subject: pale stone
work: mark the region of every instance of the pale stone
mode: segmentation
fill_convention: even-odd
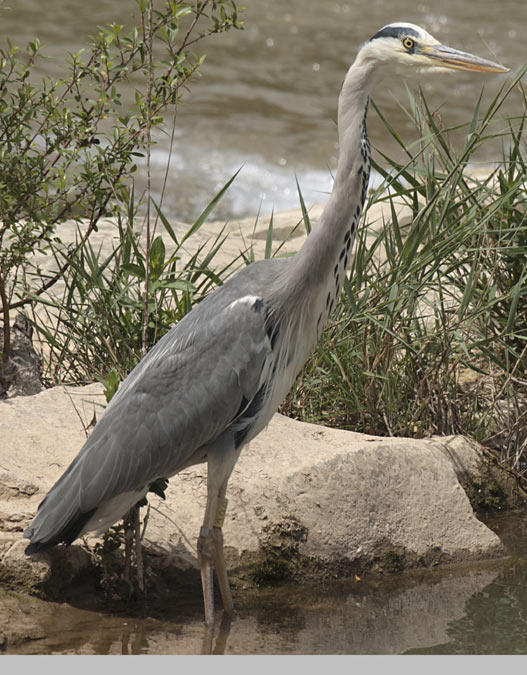
[[[303,423],[276,414],[268,427],[242,453],[229,483],[229,503],[224,531],[230,566],[242,567],[256,556],[274,535],[284,542],[293,541],[298,554],[315,561],[323,568],[338,565],[371,565],[387,552],[404,555],[406,567],[489,558],[503,553],[499,538],[476,517],[459,479],[467,476],[479,481],[484,459],[479,445],[459,436],[426,439],[382,438]],[[101,384],[95,384],[80,388],[56,387],[35,395],[0,401],[0,535],[0,562],[20,570],[25,546],[21,536],[43,497],[80,450],[95,414],[99,417],[105,402]],[[164,564],[185,568],[195,565],[195,544],[203,516],[206,494],[206,465],[198,465],[170,479],[166,502],[150,494],[152,508],[144,542],[164,555]],[[45,573],[40,569],[35,576],[41,580]]]
[[[383,555],[404,556],[405,567],[492,557],[503,552],[499,538],[476,518],[462,484],[465,480],[484,481],[483,450],[472,441],[459,437],[423,439],[381,438],[297,422],[276,414],[267,429],[244,449],[229,484],[229,506],[224,528],[229,564],[242,567],[270,543],[289,544],[299,555],[315,560],[323,567],[383,564]],[[23,550],[21,536],[43,497],[80,450],[95,418],[101,415],[105,402],[100,384],[83,387],[56,387],[35,395],[0,401],[0,559],[5,563]],[[164,563],[184,569],[195,565],[195,544],[203,515],[206,496],[206,465],[200,465],[171,478],[166,501],[150,495],[151,510],[145,543],[162,553]],[[268,220],[247,219],[230,223],[208,222],[187,242],[189,257],[199,245],[214,241],[223,228],[227,236],[214,266],[226,265],[251,245],[256,260],[264,256]],[[280,253],[291,253],[299,249],[305,237],[299,210],[274,215],[275,248],[293,231]],[[89,240],[105,254],[116,244],[117,229],[112,221],[102,221]],[[368,210],[369,236],[373,236],[391,217],[390,205],[379,203]],[[34,262],[41,270],[53,271],[52,257],[36,253]],[[76,233],[71,224],[60,225],[57,235],[66,243]],[[408,207],[396,206],[401,222],[409,217]],[[323,208],[315,204],[311,209],[312,222],[316,222]],[[187,231],[189,226],[173,223],[179,237]],[[62,280],[52,290],[60,296]],[[233,267],[243,266],[241,257]],[[172,243],[166,238],[167,250]]]

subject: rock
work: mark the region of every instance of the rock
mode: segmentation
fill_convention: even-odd
[[[27,396],[35,394],[43,390],[41,376],[42,362],[33,345],[32,341],[33,327],[25,314],[18,313],[11,329],[9,358],[2,387],[5,391],[0,392],[1,397]]]
[[[462,437],[438,438],[422,440],[373,437],[296,422],[276,414],[267,430],[244,450],[230,481],[228,510],[224,530],[226,546],[231,547],[231,562],[242,566],[256,552],[272,552],[279,548],[312,561],[320,568],[340,573],[374,565],[379,569],[391,571],[411,567],[492,557],[502,551],[499,539],[475,515],[457,475],[478,475],[483,461],[478,446]],[[197,534],[205,502],[205,471],[198,467],[173,478],[170,483],[171,498],[159,508],[183,527],[187,535]],[[184,542],[169,523],[155,518],[148,535],[158,542]]]
[[[481,481],[487,470],[482,449],[474,442],[459,436],[426,439],[382,438],[298,422],[276,414],[267,429],[243,451],[229,483],[229,504],[224,530],[229,569],[242,578],[263,582],[297,575],[300,564],[304,573],[343,575],[367,568],[386,573],[414,567],[489,558],[504,554],[499,538],[476,517],[460,480]],[[80,546],[58,547],[61,552],[37,562],[24,556],[23,532],[45,494],[81,448],[94,416],[99,416],[105,401],[101,384],[79,388],[57,387],[32,396],[0,401],[0,556],[4,579],[21,577],[24,587],[41,584],[50,578],[46,565],[69,565],[68,579],[90,562],[79,554]],[[151,509],[144,542],[160,567],[184,570],[195,567],[195,544],[203,516],[206,496],[206,465],[195,466],[170,479],[166,502],[150,493]]]

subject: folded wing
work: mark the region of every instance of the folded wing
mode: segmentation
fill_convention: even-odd
[[[203,460],[199,450],[209,446],[231,427],[235,428],[256,397],[262,398],[271,361],[271,341],[265,304],[259,296],[249,295],[234,299],[220,294],[213,303],[204,301],[163,337],[130,374],[119,389],[76,458],[48,494],[24,536],[35,542],[58,543],[65,531],[70,542],[77,536],[75,522],[80,523],[79,532],[88,518],[100,505],[123,493],[140,490],[159,477],[172,475],[190,464]]]

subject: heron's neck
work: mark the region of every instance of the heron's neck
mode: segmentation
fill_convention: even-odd
[[[329,304],[334,306],[350,261],[353,242],[366,194],[370,167],[370,151],[366,128],[366,118],[372,85],[373,68],[371,64],[362,61],[358,58],[348,71],[339,98],[338,114],[339,158],[333,189],[328,202],[317,224],[294,259],[295,279],[305,295],[308,288],[312,297],[323,294],[325,303],[328,292],[333,296],[328,301],[328,315],[331,310]]]

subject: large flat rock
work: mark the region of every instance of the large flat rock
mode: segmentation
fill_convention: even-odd
[[[476,443],[459,436],[426,439],[382,438],[298,422],[276,414],[267,429],[244,450],[229,482],[229,505],[224,531],[230,567],[242,569],[272,549],[275,553],[282,545],[301,559],[313,562],[318,569],[344,572],[365,567],[400,568],[490,558],[503,553],[499,538],[477,519],[460,481],[479,481],[486,470],[482,450]],[[0,561],[16,575],[37,567],[24,558],[22,534],[45,494],[81,448],[94,415],[100,416],[105,401],[100,384],[80,388],[58,387],[30,396],[0,401]],[[206,496],[206,465],[198,465],[170,479],[166,502],[154,496],[144,543],[162,556],[163,564],[184,568],[195,566],[195,544],[203,515]],[[35,575],[35,583],[42,577],[42,562]]]

